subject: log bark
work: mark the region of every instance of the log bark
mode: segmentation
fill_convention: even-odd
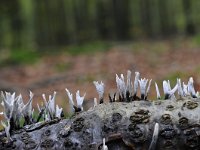
[[[175,100],[135,101],[127,103],[123,102],[116,102],[99,104],[95,107],[83,112],[76,114],[69,119],[57,119],[46,122],[42,122],[23,127],[23,128],[17,131],[11,131],[11,135],[12,141],[8,141],[4,131],[0,132],[0,149],[57,149],[78,149],[85,150],[102,149],[103,138],[105,138],[106,144],[109,150],[122,149],[122,150],[129,149],[141,150],[142,149],[156,149],[160,150],[167,149],[179,150],[186,149],[200,149],[200,100],[188,97],[187,98]],[[157,133],[155,133],[155,124],[158,123],[159,128]]]

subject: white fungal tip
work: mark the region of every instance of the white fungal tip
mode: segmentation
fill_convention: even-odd
[[[99,99],[102,99],[104,94],[104,90],[105,86],[103,82],[101,80],[100,84],[98,81],[93,81],[94,84],[99,95]]]
[[[169,80],[168,79],[168,83],[165,79],[163,82],[163,89],[165,97],[165,99],[169,99],[170,98],[175,99],[175,95],[174,94],[178,88],[178,84],[177,83],[173,89],[171,89],[171,88]]]
[[[178,84],[176,84],[173,89],[172,88],[169,92],[170,98],[173,97],[171,98],[175,98],[175,95],[174,95],[178,88]]]
[[[139,72],[135,72],[135,76],[134,85],[134,95],[138,94],[137,93],[137,90],[139,85],[138,82],[140,75],[140,73]]]
[[[120,79],[116,73],[116,80],[117,86],[120,96],[125,96],[126,94],[126,84],[125,83],[123,74],[121,74],[121,78]]]
[[[183,92],[184,96],[190,95],[189,94],[188,89],[188,85],[183,82]]]
[[[19,96],[15,97],[15,93],[12,94],[8,92],[5,92],[5,95],[2,91],[1,95],[2,93],[2,104],[4,108],[4,115],[7,121],[8,121],[8,123],[11,118],[13,119],[15,123],[18,123],[19,122],[19,118],[21,114],[21,106],[23,106],[24,105],[22,100],[20,99],[21,97]]]
[[[121,74],[121,78],[124,82],[124,76],[125,75]]]
[[[199,98],[200,98],[200,94],[198,90],[196,93],[196,97]]]
[[[34,109],[32,109],[31,114],[33,117],[34,113]]]
[[[159,129],[159,125],[157,122],[154,127],[154,130],[151,143],[148,149],[148,150],[152,150],[156,149],[157,139],[158,141]]]
[[[29,95],[31,99],[34,95],[31,90],[30,92],[29,90]]]
[[[46,95],[43,93],[42,95],[43,99],[46,99]]]
[[[49,95],[49,99],[47,103],[47,100],[45,94],[42,94],[43,99],[44,99],[46,111],[45,120],[51,120],[55,118],[56,114],[56,108],[55,103],[56,93],[54,90],[53,96],[51,95]]]
[[[76,95],[77,107],[81,109],[82,110],[83,110],[83,106],[82,106],[84,99],[84,98],[86,94],[86,92],[81,98],[80,94],[79,89],[76,93]]]
[[[157,96],[157,99],[160,99],[161,98],[158,86],[156,82],[155,83],[156,92]]]
[[[71,94],[67,88],[64,90],[66,90],[69,100],[69,101],[72,106],[71,107],[75,106],[74,105],[73,96],[72,92]]]
[[[194,87],[194,82],[192,77],[190,77],[188,83],[188,91],[191,95],[191,96],[195,98],[196,97],[196,93]]]
[[[178,91],[178,95],[181,97],[185,96],[184,95],[183,90],[181,84],[181,79],[177,78]]]
[[[170,80],[167,81],[168,85],[168,89],[171,90],[171,87]]]
[[[131,76],[131,72],[129,69],[127,72],[127,80],[126,91],[130,93],[130,95],[132,95],[133,83],[132,85]]]
[[[147,99],[148,93],[149,95],[151,85],[152,79],[150,79],[148,85],[146,92],[146,95],[145,95]]]
[[[58,104],[57,106],[56,104],[56,112],[55,116],[58,118],[61,118],[61,116],[63,108],[59,108]]]
[[[44,101],[45,105],[47,105],[47,101],[46,96],[45,94],[42,94],[42,97]]]
[[[167,81],[165,79],[163,82],[163,91],[165,95],[170,93],[168,93],[169,91],[169,85]]]
[[[102,150],[108,150],[108,148],[106,144],[105,143],[105,138],[103,138],[103,145]]]
[[[53,96],[50,95],[49,100],[49,101],[48,104],[49,102],[48,108],[52,116],[55,116],[56,110],[55,105],[55,101],[56,93],[55,90]]]
[[[137,81],[139,81],[141,95],[145,96],[146,94],[146,88],[148,81],[149,80],[144,78]]]
[[[94,107],[96,107],[98,105],[97,100],[97,98],[94,98]]]

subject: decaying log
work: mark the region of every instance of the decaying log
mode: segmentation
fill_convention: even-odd
[[[74,114],[70,119],[63,119],[63,111],[55,103],[56,92],[47,100],[44,93],[43,96],[45,106],[38,106],[39,114],[37,119],[32,116],[34,111],[32,108],[33,93],[30,91],[30,98],[27,104],[24,104],[21,94],[15,98],[15,93],[6,93],[2,92],[2,104],[4,108],[4,116],[7,122],[1,122],[5,129],[5,131],[0,132],[0,149],[14,149],[18,150],[35,149],[47,149],[58,150],[62,149],[71,150],[143,150],[189,150],[200,150],[200,96],[198,92],[195,93],[192,76],[186,84],[177,78],[177,83],[172,89],[169,81],[163,80],[164,100],[160,100],[161,98],[157,83],[155,83],[157,96],[157,100],[148,100],[148,96],[152,80],[149,80],[145,78],[141,79],[139,72],[135,72],[135,80],[132,84],[131,77],[131,72],[127,71],[127,81],[126,83],[123,74],[116,76],[116,80],[118,93],[113,96],[109,95],[109,104],[104,101],[104,83],[95,81],[93,82],[99,95],[99,105],[94,97],[94,106],[85,112],[82,105],[85,95],[81,96],[79,91],[76,92],[76,103],[73,99],[73,95],[67,88],[66,90],[71,108]],[[20,121],[21,117],[25,120],[24,125],[20,126]],[[137,97],[137,92],[140,87],[141,97]],[[45,121],[38,122],[41,118]],[[176,95],[174,93],[178,91]]]
[[[1,131],[0,140],[0,149],[81,149],[85,150],[94,149],[102,149],[103,138],[105,138],[106,144],[109,150],[122,149],[137,149],[135,150],[145,149],[200,149],[200,143],[200,100],[187,97],[189,98],[174,100],[156,100],[151,102],[142,100],[140,101],[134,101],[129,103],[119,102],[108,103],[100,104],[93,108],[85,112],[80,112],[70,119],[57,119],[46,122],[43,122],[27,126],[17,131],[12,131],[11,135],[12,141],[7,141],[5,133]],[[158,133],[153,137],[155,129],[154,129],[156,122],[158,125]],[[157,139],[153,142],[153,146],[150,147],[151,141]]]

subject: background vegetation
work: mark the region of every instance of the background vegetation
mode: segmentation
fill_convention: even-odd
[[[27,49],[31,50],[36,49],[38,50],[53,49],[53,47],[62,47],[71,44],[79,44],[92,41],[123,40],[134,40],[142,38],[149,38],[153,39],[171,37],[176,35],[183,36],[200,34],[200,15],[199,11],[200,7],[200,1],[196,0],[117,0],[40,0],[14,0],[10,1],[6,0],[1,0],[0,3],[0,49],[13,48],[19,50]]]
[[[161,89],[163,79],[170,79],[173,87],[178,76],[186,83],[190,76],[194,77],[196,90],[200,89],[200,63],[199,59],[200,53],[200,0],[0,0],[0,91],[4,91],[20,93],[25,96],[24,100],[28,100],[28,90],[31,90],[35,95],[33,105],[37,111],[36,104],[43,101],[41,96],[43,93],[52,94],[55,89],[58,92],[57,103],[67,111],[66,101],[68,102],[64,89],[69,88],[74,93],[78,90],[87,93],[84,107],[88,108],[93,105],[93,98],[98,96],[91,81],[98,80],[103,80],[106,85],[106,97],[110,91],[111,93],[116,91],[115,74],[125,73],[129,68],[134,73],[134,71],[139,71],[143,77],[151,78],[158,83]],[[152,84],[152,93],[151,98],[155,99],[155,88]],[[2,111],[2,107],[0,107],[0,112]]]

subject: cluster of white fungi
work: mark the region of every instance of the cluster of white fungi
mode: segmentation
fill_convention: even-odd
[[[2,101],[1,104],[5,110],[2,112],[0,112],[0,115],[4,115],[6,121],[1,121],[1,123],[5,129],[6,134],[7,138],[11,140],[10,134],[10,130],[16,129],[20,128],[20,119],[24,117],[24,122],[23,126],[32,124],[38,122],[42,119],[45,121],[52,120],[56,118],[60,118],[63,117],[63,108],[59,108],[59,106],[55,104],[56,92],[49,96],[48,101],[44,93],[42,96],[45,103],[41,106],[37,105],[39,114],[36,120],[33,116],[34,114],[34,109],[32,108],[33,94],[34,93],[30,92],[30,97],[27,103],[25,105],[23,99],[21,95],[17,96],[13,93],[5,92],[1,92]],[[115,93],[112,97],[109,95],[110,102],[129,102],[137,100],[147,100],[151,85],[152,79],[140,78],[140,72],[135,72],[135,78],[133,83],[131,77],[131,71],[128,70],[126,80],[123,74],[119,75],[116,74],[117,93],[118,97],[117,98]],[[194,90],[193,78],[191,76],[186,84],[178,78],[175,86],[171,89],[170,81],[163,80],[163,85],[164,99],[172,99],[170,100],[176,99],[175,94],[177,91],[178,96],[182,98],[188,96],[195,98],[199,98],[199,93]],[[67,88],[66,91],[68,98],[71,110],[74,112],[78,112],[83,111],[83,102],[86,94],[80,96],[79,89],[76,93],[76,103],[73,99],[73,95]],[[105,86],[103,82],[93,81],[94,84],[99,97],[94,99],[94,107],[104,102],[104,98]],[[156,82],[155,83],[155,87],[157,95],[157,99],[161,99],[160,91]],[[105,142],[105,138],[104,143],[103,149],[107,149]],[[136,96],[139,89],[141,96]]]

